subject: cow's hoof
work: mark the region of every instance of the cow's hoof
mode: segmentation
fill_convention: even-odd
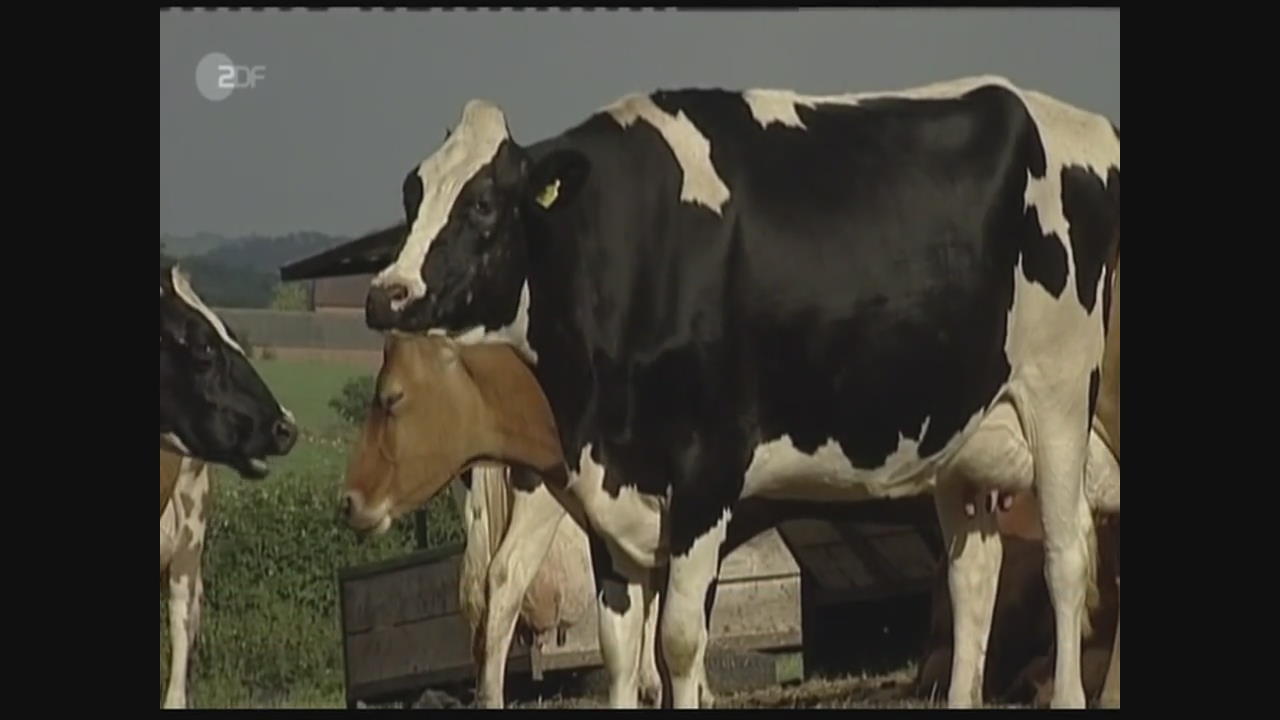
[[[645,684],[640,687],[639,692],[639,699],[641,703],[650,707],[657,708],[661,706],[662,696],[662,688],[660,683],[655,685],[651,684]]]
[[[716,697],[707,685],[704,684],[700,686],[700,692],[699,705],[701,709],[714,709],[716,702]]]
[[[1087,703],[1082,693],[1076,694],[1065,694],[1061,696],[1055,694],[1049,704],[1049,709],[1087,709]]]

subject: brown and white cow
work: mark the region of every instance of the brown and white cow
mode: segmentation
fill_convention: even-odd
[[[187,704],[187,678],[190,655],[199,633],[203,593],[202,554],[207,526],[206,509],[210,487],[208,463],[194,458],[177,455],[162,449],[160,455],[161,512],[160,517],[160,570],[162,582],[167,578],[170,642],[169,679],[164,701],[164,708],[185,708]]]

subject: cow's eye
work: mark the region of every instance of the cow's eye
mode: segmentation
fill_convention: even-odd
[[[478,198],[473,203],[473,209],[476,214],[483,216],[487,216],[493,213],[493,206],[486,198]]]

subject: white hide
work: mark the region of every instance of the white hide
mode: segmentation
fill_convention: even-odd
[[[202,556],[206,525],[205,509],[209,491],[209,465],[184,456],[172,496],[160,518],[160,567],[162,576],[168,571],[168,591],[170,646],[169,677],[163,708],[185,708],[187,704],[187,686],[190,655],[199,634],[203,593]]]

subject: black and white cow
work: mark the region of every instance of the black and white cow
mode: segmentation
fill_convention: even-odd
[[[847,502],[928,492],[961,450],[978,466],[999,455],[1010,434],[1024,435],[1031,449],[1046,538],[1046,573],[1055,610],[1057,656],[1053,706],[1084,706],[1080,669],[1081,616],[1089,555],[1085,539],[1089,513],[1080,491],[1104,338],[1109,266],[1119,244],[1119,133],[1107,119],[995,77],[973,77],[895,92],[810,97],[783,90],[681,90],[627,96],[557,136],[526,147],[514,142],[500,108],[471,100],[453,133],[403,181],[406,222],[392,262],[373,279],[366,320],[375,329],[448,334],[461,342],[510,342],[530,361],[549,399],[569,463],[568,481],[547,485],[568,506],[577,507],[607,547],[619,584],[614,612],[630,613],[619,626],[639,630],[650,568],[668,564],[659,634],[675,707],[698,706],[707,633],[704,605],[730,518],[740,500],[752,498]],[[975,702],[999,568],[999,535],[965,517],[960,484],[939,480],[933,492],[948,545],[956,639],[949,704],[958,708]]]
[[[293,415],[279,403],[220,318],[200,299],[177,264],[160,265],[160,446],[180,455],[229,466],[246,478],[261,479],[269,473],[266,457],[288,454],[299,434]]]

